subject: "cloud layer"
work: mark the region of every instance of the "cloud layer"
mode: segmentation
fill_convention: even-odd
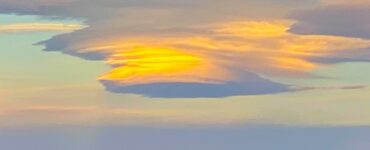
[[[38,43],[46,46],[45,51],[60,51],[64,53],[90,60],[103,60],[112,67],[111,71],[98,78],[109,91],[123,93],[134,93],[152,97],[219,97],[241,95],[270,94],[296,90],[300,87],[271,81],[264,77],[310,77],[313,70],[323,65],[341,62],[360,61],[369,61],[369,55],[370,40],[354,38],[341,36],[350,36],[367,38],[367,26],[365,16],[359,15],[367,12],[367,8],[358,9],[348,17],[360,21],[355,27],[358,32],[354,32],[345,25],[352,21],[339,18],[338,25],[331,29],[335,20],[326,24],[314,19],[320,14],[323,18],[336,19],[331,12],[352,10],[356,8],[325,8],[326,15],[322,15],[324,11],[320,9],[313,11],[302,12],[292,17],[300,21],[292,25],[292,21],[280,18],[287,12],[303,3],[315,3],[307,1],[291,1],[287,0],[262,2],[249,2],[234,0],[225,2],[213,3],[207,0],[193,2],[158,0],[152,1],[146,0],[136,1],[126,0],[122,1],[72,0],[65,1],[55,0],[51,1],[35,0],[26,2],[15,0],[1,0],[0,13],[14,13],[24,15],[37,15],[54,18],[62,17],[83,19],[88,27],[71,33],[58,35],[48,40]],[[264,11],[254,10],[252,6],[259,6],[265,3],[272,3],[280,7],[267,7]],[[294,33],[316,33],[319,35],[300,35]],[[242,11],[244,7],[251,7],[249,11]],[[287,30],[294,32],[290,34]]]

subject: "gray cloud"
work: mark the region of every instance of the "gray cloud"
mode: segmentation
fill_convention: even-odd
[[[297,23],[294,24],[289,31],[294,33],[301,34],[309,34],[332,35],[343,36],[370,39],[370,16],[369,18],[370,10],[370,4],[365,4],[361,5],[359,4],[357,5],[330,5],[308,10],[291,12],[290,18],[297,20]]]
[[[324,56],[326,57],[318,56],[309,58],[309,60],[314,62],[326,64],[333,64],[349,62],[370,62],[370,48],[362,48],[364,49],[347,50],[339,52],[336,52],[336,56]]]
[[[298,89],[295,89],[289,85],[287,85],[271,81],[260,77],[252,73],[248,73],[245,77],[245,81],[231,81],[223,83],[216,84],[198,83],[155,83],[132,85],[128,86],[124,86],[114,82],[108,81],[101,81],[108,91],[119,93],[133,93],[143,95],[148,97],[165,98],[189,98],[212,97],[226,97],[230,96],[253,95],[257,95],[272,94],[291,91],[295,91]]]

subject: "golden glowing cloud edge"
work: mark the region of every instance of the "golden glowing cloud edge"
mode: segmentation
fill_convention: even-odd
[[[82,53],[87,52],[100,52],[108,54],[105,61],[114,68],[112,71],[100,77],[99,80],[112,81],[124,85],[141,84],[159,82],[186,82],[209,83],[220,83],[228,81],[240,81],[242,79],[236,70],[241,70],[267,76],[275,76],[298,77],[310,74],[311,71],[323,65],[316,62],[310,61],[310,58],[317,57],[337,57],[340,53],[357,49],[366,48],[370,47],[370,41],[361,39],[336,36],[310,35],[300,35],[289,33],[288,30],[293,21],[280,20],[282,21],[238,21],[206,26],[204,30],[211,31],[207,34],[195,33],[188,35],[178,35],[174,34],[170,36],[153,35],[143,36],[133,36],[109,39],[97,42],[79,43],[78,51]]]

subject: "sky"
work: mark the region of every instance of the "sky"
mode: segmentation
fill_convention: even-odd
[[[0,145],[8,150],[108,150],[243,150],[247,149],[270,150],[302,149],[313,150],[370,150],[370,86],[370,0],[355,0],[350,2],[345,0],[225,0],[104,0],[0,0]]]

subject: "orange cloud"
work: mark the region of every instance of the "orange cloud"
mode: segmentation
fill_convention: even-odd
[[[239,21],[227,22],[191,27],[184,31],[171,30],[160,33],[155,32],[141,33],[115,34],[108,31],[101,35],[98,29],[90,27],[68,34],[57,36],[50,40],[40,43],[46,45],[46,50],[52,50],[53,46],[65,53],[89,59],[91,57],[96,60],[102,60],[111,66],[112,70],[98,78],[111,91],[145,94],[149,89],[155,89],[151,95],[155,95],[160,84],[165,83],[162,87],[166,90],[173,89],[172,93],[194,89],[207,92],[218,96],[222,95],[226,96],[252,94],[267,94],[288,91],[297,89],[283,83],[277,83],[261,77],[300,77],[312,75],[313,70],[324,65],[330,64],[317,59],[325,59],[344,60],[363,60],[362,54],[366,52],[360,50],[370,47],[370,40],[335,36],[313,35],[300,35],[288,32],[293,22],[284,20],[276,21]],[[182,84],[180,85],[171,85],[167,84]],[[197,94],[204,96],[201,92]],[[149,87],[142,87],[149,84]],[[177,91],[172,88],[179,88]],[[130,88],[120,88],[129,86]],[[273,89],[265,90],[271,87]],[[226,92],[222,94],[216,94]]]
[[[103,52],[108,53],[106,62],[112,66],[114,70],[102,76],[98,79],[112,81],[125,85],[140,84],[160,82],[185,82],[218,83],[241,80],[240,76],[236,70],[242,70],[270,76],[300,76],[310,74],[312,70],[323,65],[309,59],[313,57],[336,57],[339,52],[350,51],[354,49],[366,48],[370,46],[370,41],[352,38],[330,36],[312,35],[300,35],[292,34],[287,32],[291,23],[284,21],[266,22],[246,21],[244,22],[238,22],[224,23],[220,25],[214,25],[210,27],[213,33],[206,35],[202,34],[190,36],[149,36],[129,37],[105,41],[100,43],[89,44],[79,50],[86,52]]]
[[[128,85],[133,84],[141,84],[153,82],[199,82],[200,81],[213,83],[218,81],[209,78],[209,73],[211,72],[215,73],[219,70],[204,58],[196,54],[173,48],[150,47],[144,46],[135,46],[126,50],[124,49],[120,49],[110,56],[108,58],[107,63],[113,66],[117,66],[112,71],[100,77],[99,80],[113,80],[120,83]],[[219,78],[227,78],[220,71]]]
[[[258,37],[262,38],[271,37],[278,37],[284,35],[289,28],[289,22],[287,21],[274,21],[270,22],[256,21],[241,21],[239,22],[234,22],[226,23],[216,26],[216,29],[213,30],[217,33],[224,34],[230,34],[234,36],[245,37],[258,38]]]

